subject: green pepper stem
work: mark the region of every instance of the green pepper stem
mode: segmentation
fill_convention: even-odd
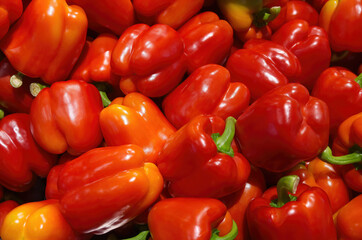
[[[322,153],[320,157],[323,161],[333,164],[338,165],[345,165],[349,164],[358,163],[362,162],[362,153],[358,151],[353,153],[342,156],[333,156],[330,147],[327,146],[327,147]]]
[[[23,83],[22,79],[24,76],[25,75],[20,72],[19,72],[16,74],[11,76],[10,79],[10,85],[14,88],[19,88],[21,87]]]
[[[281,10],[281,8],[280,6],[277,6],[269,8],[264,8],[258,12],[254,14],[254,19],[253,23],[255,26],[260,28],[265,26],[270,22],[276,18],[279,14]]]
[[[44,84],[38,83],[31,83],[29,89],[30,87],[30,92],[32,96],[36,97],[43,89],[48,87],[50,87]]]
[[[224,236],[220,236],[218,235],[219,231],[216,229],[214,229],[211,237],[210,240],[234,240],[238,234],[238,230],[237,225],[235,221],[233,221],[232,229],[231,230],[228,234]]]
[[[342,60],[346,57],[348,56],[349,52],[350,51],[345,50],[347,51],[337,52],[333,52],[331,57],[331,61],[329,62],[333,62],[331,63],[336,62]]]
[[[234,152],[231,146],[231,145],[233,138],[234,140],[236,119],[232,117],[227,117],[225,125],[225,129],[222,135],[220,137],[220,134],[216,133],[211,135],[217,147],[218,151],[227,154],[232,157],[234,157]]]
[[[277,184],[277,190],[278,198],[275,206],[279,208],[285,205],[286,203],[291,201],[291,195],[290,197],[289,193],[295,194],[296,191],[300,180],[299,176],[295,175],[290,175],[280,178]]]
[[[1,108],[0,110],[0,120],[4,118],[5,114],[3,110]]]
[[[358,77],[357,75],[357,78],[355,80],[360,86],[362,89],[362,72],[361,75],[360,73]]]
[[[148,231],[143,231],[139,233],[139,234],[134,237],[125,239],[121,239],[124,240],[146,240],[148,235],[149,235],[150,231],[146,230]]]
[[[103,105],[105,107],[109,106],[111,103],[111,102],[107,95],[105,91],[101,91],[99,90]]]

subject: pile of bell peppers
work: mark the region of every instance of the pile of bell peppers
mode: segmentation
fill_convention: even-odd
[[[362,240],[362,29],[362,0],[83,0],[0,0],[0,239],[5,240],[300,240]]]

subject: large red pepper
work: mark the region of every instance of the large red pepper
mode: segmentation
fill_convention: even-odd
[[[96,148],[65,164],[58,176],[58,188],[60,196],[60,205],[61,211],[68,222],[75,230],[86,233],[92,232],[98,234],[103,234],[121,226],[132,220],[144,211],[157,200],[163,188],[163,180],[161,175],[156,166],[152,163],[144,163],[145,157],[142,148],[135,145],[123,145],[112,147]]]
[[[12,23],[14,23],[21,15],[23,11],[23,5],[22,0],[10,0],[12,1],[6,0],[1,0],[0,3],[0,39],[7,33]]]
[[[74,155],[78,155],[98,146],[103,139],[99,123],[99,115],[103,107],[100,94],[96,87],[83,81],[75,80],[70,80],[65,82],[59,82],[55,83],[49,88],[43,89],[33,101],[30,114],[31,118],[31,126],[33,135],[37,143],[44,149],[49,152],[56,154],[60,154],[66,151]]]
[[[36,175],[43,177],[46,177],[52,166],[55,164],[56,156],[50,154],[41,149],[34,141],[30,129],[30,118],[28,114],[17,113],[6,116],[0,123],[0,173],[0,184],[13,191],[24,191],[29,189],[34,182]]]
[[[175,29],[179,28],[179,27],[196,14],[197,14],[202,7],[204,0],[147,0],[133,0],[133,4],[138,18],[144,22],[151,25],[156,23],[168,25]]]
[[[207,64],[213,63],[218,64],[223,64],[230,52],[233,41],[233,30],[229,23],[224,20],[220,20],[218,16],[213,12],[207,11],[209,12],[204,12],[197,15],[184,24],[178,31],[183,39],[185,47],[185,54],[187,58],[188,70],[189,74],[196,69]]]
[[[330,148],[328,147],[324,150],[320,158],[330,163],[338,165],[342,165],[341,170],[345,181],[348,186],[353,190],[362,193],[362,155],[361,151],[362,147],[362,111],[360,113],[353,115],[345,120],[339,127],[337,135],[333,142],[332,148],[333,152],[338,157],[334,157]]]
[[[236,51],[230,56],[226,65],[227,68],[230,72],[232,81],[238,81],[244,83],[250,91],[252,99],[257,99],[263,95],[268,91],[274,88],[288,84],[288,79],[300,75],[300,64],[295,55],[281,45],[270,41],[259,39],[251,39],[244,44],[244,48]]]
[[[74,4],[79,6],[83,9],[87,15],[89,23],[89,28],[97,32],[101,33],[108,32],[112,32],[118,35],[122,34],[125,29],[135,23],[134,9],[131,0],[66,0],[68,4]]]
[[[100,125],[106,142],[108,146],[117,146],[127,144],[135,144],[143,148],[145,153],[147,162],[155,162],[163,146],[170,136],[174,134],[175,130],[173,126],[168,121],[154,102],[150,99],[139,93],[131,93],[122,98],[118,98],[114,100],[110,106],[102,110],[100,117]]]
[[[225,119],[229,116],[236,118],[242,113],[249,104],[250,98],[250,93],[247,87],[242,82],[234,82],[230,83],[230,75],[227,69],[219,65],[210,64],[201,67],[196,70],[182,83],[175,89],[164,99],[162,104],[165,115],[176,128],[180,128],[187,123],[193,118],[201,114],[213,114]]]
[[[362,76],[358,78],[356,75],[347,69],[339,67],[332,67],[325,70],[319,77],[312,91],[312,95],[324,101],[328,105],[330,113],[330,130],[332,135],[335,135],[340,124],[349,117],[362,111]]]
[[[120,87],[122,91],[126,94],[131,92],[138,91],[149,97],[157,97],[165,95],[178,85],[182,78],[186,70],[186,59],[184,55],[184,47],[182,38],[177,32],[167,25],[161,24],[156,24],[151,27],[144,24],[136,24],[127,29],[122,35],[118,41],[116,46],[113,50],[111,64],[113,72],[121,76]]]
[[[360,25],[362,22],[362,14],[361,10],[362,6],[362,2],[359,0],[330,0],[325,3],[320,13],[319,24],[325,29],[328,34],[329,39],[331,47],[334,51],[342,51],[346,50],[354,52],[362,52],[362,32],[360,29]]]
[[[291,238],[294,240],[303,240],[307,239],[314,240],[337,240],[336,231],[334,227],[332,213],[328,197],[322,189],[315,187],[309,187],[302,184],[298,185],[299,177],[294,175],[290,175],[280,179],[277,186],[266,191],[262,197],[253,199],[247,208],[247,220],[251,239],[266,240],[287,240]]]
[[[251,105],[245,111],[238,119],[236,125],[236,138],[238,142],[242,153],[251,163],[257,166],[273,172],[281,172],[289,169],[302,161],[309,161],[313,159],[324,150],[328,143],[329,133],[329,114],[327,105],[321,100],[310,96],[308,91],[303,85],[295,83],[291,83],[270,91]]]
[[[33,0],[26,9],[21,17],[0,42],[0,48],[7,57],[16,70],[27,76],[34,78],[40,78],[47,83],[51,83],[66,79],[80,55],[86,39],[87,27],[87,19],[83,10],[77,6],[68,6],[64,0]]]
[[[337,230],[338,239],[343,240],[362,240],[362,195],[359,195],[353,199],[338,211],[334,216],[335,225]]]
[[[233,150],[231,146],[235,131],[235,119],[230,117],[226,121],[226,126],[222,119],[215,116],[199,115],[186,124],[168,139],[157,159],[157,164],[163,177],[168,183],[167,187],[169,192],[172,196],[183,197],[210,197],[217,198],[225,196],[234,192],[242,188],[246,181],[250,173],[250,166],[247,160],[239,153]],[[225,130],[222,136],[220,135],[225,128]]]
[[[272,41],[280,44],[292,52],[298,58],[301,67],[301,71],[299,75],[288,78],[290,82],[297,82],[303,84],[310,90],[312,89],[317,79],[322,72],[329,67],[331,58],[331,50],[329,44],[328,37],[325,31],[321,28],[317,26],[311,26],[311,24],[304,20],[300,19],[296,19],[286,23],[276,32],[272,35]]]

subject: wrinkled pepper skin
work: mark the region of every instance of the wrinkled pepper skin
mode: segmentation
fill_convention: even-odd
[[[77,6],[68,6],[64,0],[34,0],[29,5],[22,16],[10,30],[6,36],[0,42],[0,48],[7,57],[15,69],[27,76],[34,78],[40,78],[45,82],[49,84],[59,81],[66,80],[81,53],[83,47],[86,39],[87,27],[87,18],[83,10]]]
[[[330,130],[332,135],[336,134],[340,124],[349,117],[362,111],[362,91],[361,87],[357,81],[354,80],[358,77],[356,75],[347,69],[339,67],[332,67],[325,70],[319,77],[312,91],[312,95],[324,101],[328,105],[330,113]]]
[[[138,18],[142,21],[150,25],[155,24],[165,24],[175,29],[179,28],[181,26],[188,20],[199,12],[203,5],[204,0],[195,0],[191,1],[187,0],[133,0],[133,5]]]
[[[362,195],[359,195],[353,199],[338,211],[334,216],[334,220],[337,231],[338,237],[339,240],[362,240]]]
[[[0,238],[1,236],[1,229],[5,218],[9,212],[10,212],[19,205],[18,203],[12,200],[6,200],[8,201],[1,202],[0,205]]]
[[[23,80],[23,85],[19,88],[14,88],[10,83],[10,77],[18,72],[14,69],[5,57],[0,63],[0,106],[3,110],[7,110],[9,112],[25,113],[29,113],[30,111],[31,104],[33,100],[33,96],[30,94],[29,87],[30,82],[24,79]]]
[[[310,96],[308,91],[303,85],[296,83],[290,83],[286,85],[272,90],[256,101],[250,106],[246,110],[238,119],[236,125],[236,138],[242,153],[252,164],[272,172],[279,172],[286,171],[302,161],[309,161],[315,158],[324,150],[328,143],[329,133],[329,114],[327,105],[321,100]]]
[[[220,198],[236,191],[243,187],[250,173],[250,166],[247,160],[239,153],[234,150],[235,153],[233,157],[227,154],[219,152],[217,147],[211,136],[212,132],[221,134],[225,127],[225,122],[219,117],[211,115],[199,115],[181,128],[172,136],[168,139],[158,157],[157,164],[162,175],[167,182],[168,180],[167,188],[172,197],[205,197]]]
[[[250,91],[252,100],[256,100],[270,90],[280,86],[286,85],[288,83],[288,79],[299,75],[301,70],[300,64],[296,56],[287,49],[280,45],[271,41],[259,39],[251,39],[244,44],[244,48],[236,51],[229,58],[225,67],[230,71],[231,81],[244,83]]]
[[[0,184],[13,191],[19,192],[28,190],[34,182],[36,175],[42,177],[46,177],[51,168],[56,163],[56,156],[50,154],[46,152],[37,145],[33,139],[30,129],[30,118],[28,114],[20,113],[14,113],[16,114],[11,114],[3,118],[0,123]]]
[[[105,32],[109,33],[111,32],[117,35],[121,35],[124,30],[135,23],[134,9],[131,0],[67,0],[67,4],[72,4],[80,6],[86,12],[89,23],[89,28],[99,33],[103,33]]]
[[[30,112],[32,133],[37,143],[45,150],[51,153],[60,154],[66,151],[74,155],[78,155],[98,146],[103,139],[99,123],[99,115],[103,107],[99,92],[96,87],[83,81],[75,80],[71,80],[64,82],[59,82],[52,84],[50,88],[44,88],[33,101]]]
[[[360,26],[362,22],[362,12],[361,14],[362,2],[359,0],[330,0],[325,3],[321,11],[319,20],[320,26],[324,28],[328,34],[329,39],[330,43],[332,49],[337,52],[347,50],[353,52],[362,52],[362,33],[360,30]]]
[[[223,64],[230,52],[233,42],[233,30],[229,23],[224,20],[220,20],[217,14],[209,11],[208,12],[204,12],[197,15],[184,24],[178,31],[183,39],[185,47],[185,54],[187,58],[188,72],[191,73],[198,68],[207,64]]]
[[[156,24],[151,27],[145,24],[137,24],[128,28],[120,37],[113,51],[111,63],[112,71],[122,77],[120,83],[120,89],[126,94],[137,91],[149,97],[159,97],[165,95],[178,85],[186,71],[186,59],[184,53],[184,46],[183,41],[179,33],[167,25],[161,24]]]
[[[155,163],[161,149],[170,136],[174,134],[176,130],[169,122],[154,102],[145,96],[139,93],[131,93],[122,98],[117,98],[107,108],[103,109],[100,115],[100,124],[105,141],[108,146],[117,146],[127,144],[135,144],[143,148],[146,156],[146,161]]]
[[[248,107],[250,100],[250,93],[247,87],[242,82],[234,82],[230,83],[230,74],[228,70],[220,65],[208,64],[197,69],[183,82],[164,99],[162,105],[164,112],[167,118],[176,128],[180,128],[187,123],[193,118],[201,114],[213,114],[225,119],[229,116],[236,118]]]
[[[118,88],[119,77],[112,73],[111,68],[111,58],[112,52],[116,44],[118,39],[115,35],[109,34],[100,34],[97,38],[92,41],[87,41],[84,47],[81,55],[71,73],[70,79],[79,80],[83,80],[87,82],[106,82],[113,86],[115,86]]]
[[[299,183],[297,193],[292,195],[297,196],[297,200],[288,202],[283,206],[279,208],[270,206],[271,200],[276,199],[277,193],[276,187],[267,190],[261,198],[256,198],[250,202],[247,211],[247,218],[249,230],[252,239],[265,240],[285,240],[289,239],[298,240],[303,240],[307,239],[314,240],[337,240],[336,231],[334,227],[332,213],[328,197],[324,191],[317,187],[310,187]]]
[[[227,215],[227,208],[222,202],[216,199],[206,198],[170,198],[159,201],[152,207],[148,217],[148,224],[153,240],[165,240],[174,239],[177,235],[177,239],[200,240],[210,240],[212,234],[212,230],[218,227]],[[232,226],[229,226],[229,232]]]
[[[316,80],[323,71],[329,67],[331,58],[331,51],[327,34],[321,27],[316,26],[312,26],[307,21],[300,19],[296,19],[286,23],[273,34],[271,40],[283,46],[292,52],[298,58],[301,67],[301,71],[299,75],[288,78],[290,82],[297,82],[302,84],[310,90],[312,90]]]
[[[124,146],[96,148],[65,164],[58,176],[58,190],[61,195],[60,202],[60,209],[68,223],[76,230],[80,232],[87,233],[104,234],[129,222],[144,211],[157,200],[163,188],[163,179],[157,167],[152,163],[144,163],[145,157],[142,148],[135,145],[122,145]]]
[[[14,0],[10,1],[6,0],[1,0],[0,3],[0,39],[7,33],[12,23],[14,23],[21,15],[23,11],[23,4],[21,0]]]
[[[15,208],[7,214],[1,229],[1,238],[4,240],[12,240],[17,239],[30,240],[34,239],[41,240],[47,240],[51,239],[56,240],[79,240],[84,239],[80,235],[73,231],[60,212],[60,208],[58,200],[47,200],[43,201],[26,203]]]

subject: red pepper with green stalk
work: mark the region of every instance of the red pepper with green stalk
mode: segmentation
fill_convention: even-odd
[[[208,64],[197,69],[183,82],[165,97],[162,103],[163,110],[167,118],[177,129],[188,123],[193,118],[201,114],[213,114],[225,119],[229,116],[236,118],[246,109],[249,104],[250,98],[250,93],[248,88],[241,82],[230,82],[230,74],[228,70],[220,65],[212,64]]]
[[[327,147],[320,156],[322,160],[326,161],[332,164],[341,165],[341,169],[344,180],[348,186],[348,187],[357,192],[362,193],[362,152],[361,148],[362,144],[362,112],[361,112],[346,119],[339,127],[337,135],[333,142],[332,149]],[[332,155],[332,150],[335,156]]]
[[[169,137],[159,155],[156,162],[159,169],[167,184],[167,191],[174,197],[206,197],[219,198],[225,196],[241,189],[247,180],[250,173],[250,166],[248,161],[232,147],[232,143],[235,132],[235,118],[229,117],[225,121],[219,117],[212,115],[199,115],[182,127],[176,133]]]
[[[0,39],[5,36],[5,35],[8,31],[10,27],[21,15],[23,11],[23,5],[22,0],[14,0],[10,1],[6,0],[1,0],[0,3]]]
[[[280,178],[276,187],[269,189],[263,194],[263,197],[256,198],[250,202],[247,211],[247,220],[251,239],[266,240],[285,240],[289,239],[298,240],[306,239],[315,240],[337,240],[336,230],[333,223],[332,211],[330,206],[328,197],[322,189],[315,187],[310,187],[303,184],[299,184],[299,177],[295,175],[291,175]]]

